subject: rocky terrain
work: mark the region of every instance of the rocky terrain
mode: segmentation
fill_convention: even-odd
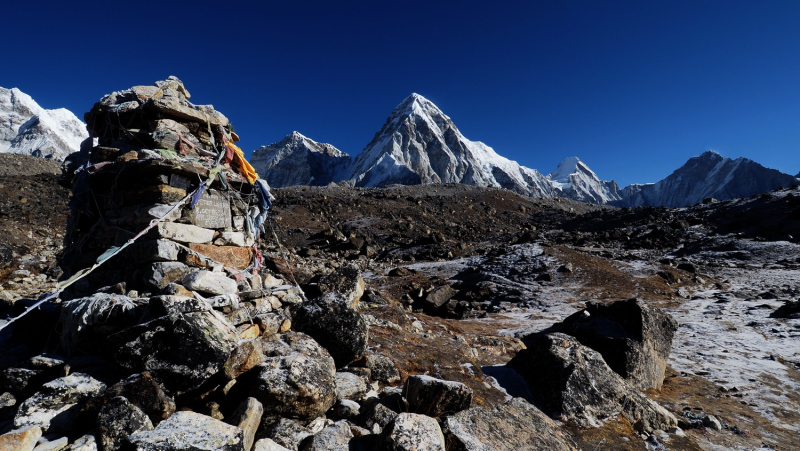
[[[87,116],[100,141],[90,152],[73,154],[56,176],[53,164],[14,155],[3,155],[0,265],[0,449],[29,450],[550,450],[797,450],[800,419],[800,299],[800,188],[789,188],[723,202],[712,200],[686,208],[613,208],[561,198],[523,196],[506,189],[450,183],[372,188],[339,186],[274,188],[268,216],[260,214],[270,202],[243,160],[227,118],[209,106],[194,105],[181,81],[173,77],[150,86],[137,86],[105,96]],[[78,169],[88,157],[94,167]]]

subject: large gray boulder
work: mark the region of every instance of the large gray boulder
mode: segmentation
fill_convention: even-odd
[[[134,451],[245,451],[242,430],[210,417],[193,412],[185,411],[175,412],[169,419],[162,422],[153,431],[141,431],[127,437]]]
[[[585,427],[600,427],[601,421],[621,411],[633,425],[636,430],[648,432],[656,429],[667,430],[677,424],[677,419],[665,409],[644,396],[608,367],[603,358],[599,353],[581,344],[576,338],[560,333],[551,333],[528,337],[527,347],[507,364],[522,375],[538,406],[550,416],[566,421],[573,421]]]
[[[661,389],[665,375],[666,364],[671,350],[672,340],[678,324],[670,315],[642,300],[632,299],[606,304],[595,302],[588,302],[585,309],[570,316],[549,330],[565,333],[578,339],[584,346],[588,346],[601,354],[609,367],[624,378],[633,386],[643,390],[649,388]]]
[[[337,368],[341,368],[361,357],[367,348],[368,334],[368,327],[361,314],[351,307],[347,299],[336,293],[330,293],[324,296],[296,306],[293,310],[292,327],[311,336],[330,353],[334,360]]]
[[[336,369],[333,360],[328,352],[307,335],[295,332],[290,332],[273,336],[271,340],[261,345],[261,351],[265,356],[265,360],[243,375],[239,379],[243,386],[249,387],[249,394],[263,403],[265,415],[279,415],[284,417],[310,420],[323,415],[332,407],[336,400]]]
[[[460,382],[442,380],[424,375],[413,375],[408,378],[403,389],[403,394],[408,401],[409,406],[412,411],[434,417],[454,414],[470,407],[473,394],[472,389]]]
[[[38,426],[44,431],[55,432],[73,432],[73,423],[80,411],[80,404],[85,402],[92,398],[102,395],[106,388],[105,384],[85,374],[79,373],[74,373],[70,375],[56,379],[43,385],[39,391],[21,404],[14,419],[14,427],[19,428]]]
[[[439,425],[435,419],[424,415],[409,413],[400,413],[386,428],[381,435],[382,449],[389,451],[445,451],[445,443],[443,434]]]
[[[232,326],[214,311],[167,315],[122,331],[108,338],[117,345],[116,360],[124,368],[133,372],[141,372],[148,371],[157,382],[168,392],[175,395],[184,393],[198,387],[221,369],[236,345],[237,337]]]
[[[341,420],[325,428],[314,436],[303,446],[302,451],[350,451],[350,443],[354,436],[351,431],[350,427],[346,421]]]
[[[444,430],[448,451],[513,451],[528,450],[571,451],[575,449],[561,432],[557,424],[537,408],[521,398],[515,398],[493,410],[482,407],[476,407],[462,411],[444,420]]]
[[[110,387],[105,394],[106,399],[117,397],[123,397],[140,409],[148,416],[154,425],[172,415],[176,410],[176,405],[173,399],[165,393],[149,372],[134,374],[124,380]]]

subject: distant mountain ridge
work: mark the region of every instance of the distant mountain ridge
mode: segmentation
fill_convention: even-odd
[[[730,159],[723,157],[714,151],[707,151],[699,156],[690,158],[686,163],[664,179],[656,183],[643,185],[630,185],[623,190],[621,199],[610,204],[627,207],[648,206],[681,207],[694,205],[708,198],[715,198],[719,200],[748,197],[759,193],[792,186],[800,185],[798,178],[763,166],[747,158]]]
[[[81,121],[70,111],[62,108],[51,110],[43,109],[28,95],[16,88],[8,89],[0,87],[0,152],[13,153],[53,159],[60,161],[71,153],[79,150],[81,142],[88,137],[85,124]]]
[[[691,159],[665,179],[653,184],[635,184],[622,189],[613,181],[603,181],[578,157],[566,158],[547,176],[499,155],[488,145],[465,138],[449,117],[431,102],[418,94],[412,94],[395,108],[369,144],[354,159],[329,144],[320,144],[295,132],[283,140],[255,151],[252,160],[257,170],[272,186],[309,185],[323,185],[333,182],[362,187],[380,187],[395,184],[461,183],[470,185],[501,187],[525,195],[536,197],[563,197],[594,204],[605,204],[623,207],[650,206],[682,207],[695,204],[710,196],[721,200],[737,197],[747,197],[758,193],[800,184],[798,178],[764,167],[753,161],[743,158],[732,160],[713,152],[707,152]]]

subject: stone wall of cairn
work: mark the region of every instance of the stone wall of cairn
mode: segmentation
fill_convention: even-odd
[[[137,86],[104,96],[84,117],[95,144],[87,139],[80,153],[73,154],[65,163],[62,182],[72,187],[70,214],[64,252],[59,260],[66,280],[102,261],[100,266],[65,290],[66,297],[83,296],[100,291],[140,295],[159,292],[170,284],[177,284],[206,296],[228,299],[239,292],[260,288],[263,280],[258,276],[259,254],[255,246],[253,220],[260,213],[258,191],[248,165],[233,143],[239,140],[228,119],[210,105],[194,105],[188,100],[190,96],[180,79],[172,77],[151,86]],[[119,247],[124,247],[116,256],[105,259]],[[156,226],[151,221],[162,219]]]

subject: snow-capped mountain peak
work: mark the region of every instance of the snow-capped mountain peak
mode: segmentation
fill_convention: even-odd
[[[307,185],[318,186],[340,181],[344,176],[351,160],[350,156],[329,144],[319,143],[295,131],[278,142],[260,148],[254,151],[250,161],[258,173],[273,187],[281,187],[297,185]]]
[[[10,89],[0,88],[0,152],[15,153],[63,160],[67,155],[80,149],[81,142],[88,137],[85,124],[81,121],[71,112],[63,108],[50,110],[41,108],[30,96],[15,88]]]
[[[583,162],[577,157],[568,157],[560,163],[556,169],[547,176],[548,181],[559,191],[561,196],[591,203],[604,204],[622,199],[622,193],[615,181],[603,181]]]

